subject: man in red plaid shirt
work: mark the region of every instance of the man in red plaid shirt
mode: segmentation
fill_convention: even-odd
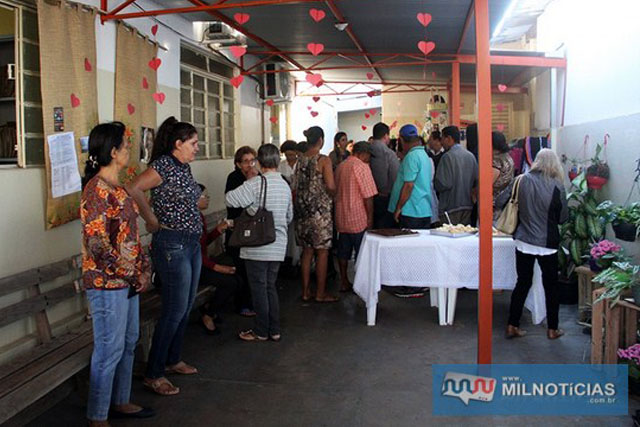
[[[371,145],[361,140],[353,146],[352,155],[342,162],[336,170],[336,187],[335,208],[336,216],[335,221],[337,230],[339,234],[337,250],[341,279],[340,291],[346,292],[351,290],[352,286],[347,277],[347,264],[354,250],[356,259],[365,231],[373,227],[373,198],[377,193],[375,182],[370,168],[368,164],[371,157]]]

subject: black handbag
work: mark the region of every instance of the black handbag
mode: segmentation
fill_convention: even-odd
[[[276,241],[273,213],[267,210],[266,207],[267,181],[265,177],[261,175],[261,186],[259,200],[260,205],[254,215],[250,215],[246,208],[234,221],[234,228],[229,241],[229,245],[233,247],[253,247],[266,245]]]

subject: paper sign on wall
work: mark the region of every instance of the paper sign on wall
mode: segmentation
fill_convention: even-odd
[[[74,136],[73,132],[62,133],[49,135],[47,139],[49,151],[51,170],[51,180],[52,198],[56,198],[81,191],[81,180],[78,168]]]

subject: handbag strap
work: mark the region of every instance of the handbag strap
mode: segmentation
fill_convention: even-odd
[[[261,183],[259,199],[259,209],[266,209],[266,201],[267,185],[267,181],[264,175],[260,175],[261,177]]]
[[[511,198],[511,202],[515,202],[518,200],[520,183],[521,179],[523,175],[521,175],[517,177],[516,176],[514,186],[512,190]]]

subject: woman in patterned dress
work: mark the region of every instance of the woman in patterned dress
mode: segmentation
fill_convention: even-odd
[[[139,205],[148,231],[153,232],[152,247],[152,257],[154,269],[162,284],[162,312],[156,325],[144,381],[146,387],[161,395],[171,395],[179,393],[179,388],[175,386],[165,377],[165,373],[188,375],[197,374],[197,369],[181,360],[181,351],[189,315],[195,299],[202,264],[200,238],[203,225],[197,205],[202,192],[193,176],[189,165],[198,151],[198,133],[191,124],[177,121],[174,117],[169,117],[158,129],[149,167],[126,188]],[[153,211],[143,193],[151,189]]]
[[[327,267],[332,239],[333,222],[332,213],[333,204],[332,197],[335,192],[335,185],[332,164],[329,157],[319,154],[324,142],[324,131],[319,127],[314,126],[305,131],[308,149],[298,161],[296,173],[296,197],[294,205],[296,224],[296,233],[303,250],[301,261],[302,279],[302,301],[308,301],[312,298],[310,288],[310,276],[312,257],[316,254],[316,271],[317,287],[315,300],[319,302],[335,302],[337,298],[326,293],[326,283]]]
[[[150,282],[149,262],[141,247],[137,225],[138,207],[119,182],[119,172],[128,165],[130,148],[124,137],[125,127],[121,122],[97,125],[91,132],[89,138],[89,158],[86,163],[81,204],[82,240],[82,280],[89,304],[93,326],[94,344],[90,374],[90,389],[87,407],[87,417],[91,426],[108,425],[107,419],[109,414],[120,416],[140,418],[154,416],[153,410],[130,403],[131,382],[135,348],[139,332],[139,299],[137,293],[144,291]]]
[[[493,160],[492,159],[493,175],[493,197],[494,201],[500,193],[509,187],[514,178],[514,163],[504,136],[501,132],[493,131],[492,136]],[[502,209],[495,206],[495,201],[493,219],[495,222],[500,216]]]

